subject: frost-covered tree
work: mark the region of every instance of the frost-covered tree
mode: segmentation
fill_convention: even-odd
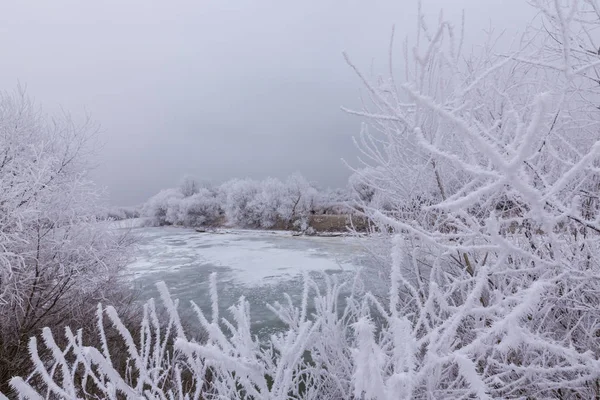
[[[290,176],[284,182],[274,178],[268,178],[262,181],[240,180],[235,180],[225,183],[221,189],[228,193],[226,203],[226,214],[230,217],[230,221],[246,227],[254,227],[269,228],[276,225],[289,228],[298,220],[306,219],[315,206],[317,191],[302,175],[297,173]]]
[[[308,212],[312,214],[345,214],[354,213],[355,211],[351,206],[353,202],[353,191],[349,188],[328,188],[323,190],[318,190],[313,201],[312,209]]]
[[[79,125],[65,115],[49,118],[21,90],[0,93],[0,389],[5,390],[8,380],[13,374],[25,372],[31,364],[26,350],[28,337],[37,334],[42,327],[51,326],[61,330],[65,325],[84,326],[97,302],[110,297],[118,305],[121,286],[120,273],[128,258],[128,239],[111,231],[107,224],[98,222],[96,216],[101,212],[99,192],[87,177],[89,153],[94,143],[96,128],[89,120]]]
[[[378,185],[383,180],[385,181],[388,172],[382,167],[373,168],[371,167],[366,167],[356,171],[350,176],[348,182],[349,190],[353,198],[351,203],[357,208],[361,209],[368,208],[391,211],[392,207],[391,202],[388,198],[388,192]]]
[[[247,227],[259,227],[261,218],[260,215],[257,215],[255,207],[252,207],[252,203],[257,195],[260,191],[260,186],[259,182],[249,179],[233,179],[223,184],[219,189],[222,193],[223,205],[228,222],[234,226]]]
[[[175,225],[193,227],[212,225],[217,224],[222,217],[222,211],[220,203],[216,193],[208,189],[204,188],[197,189],[196,193],[187,196],[179,189],[172,188],[163,190],[148,200],[144,205],[142,209],[142,215],[149,218],[153,225]]]
[[[186,175],[182,180],[179,186],[179,190],[180,190],[184,197],[188,197],[198,193],[200,190],[200,184],[192,176]]]
[[[247,221],[243,223],[246,226],[251,227],[270,228],[276,225],[280,219],[279,210],[283,201],[284,186],[280,180],[273,178],[269,178],[258,183],[258,190],[253,197],[247,204],[246,209]]]
[[[171,225],[176,223],[180,214],[179,206],[184,197],[183,193],[180,190],[171,188],[163,190],[148,200],[144,205],[142,209],[142,215],[151,218],[156,225]]]
[[[316,206],[318,195],[318,191],[305,177],[298,173],[295,173],[287,178],[285,182],[286,200],[286,204],[285,211],[281,211],[280,213],[283,217],[288,216],[289,221],[297,219],[306,218]]]
[[[149,218],[155,226],[170,225],[193,226],[223,224],[234,227],[249,228],[265,228],[294,229],[301,225],[306,226],[310,215],[318,212],[323,213],[347,213],[351,210],[343,204],[348,201],[348,196],[337,194],[333,197],[325,193],[321,193],[300,174],[296,173],[290,176],[284,181],[274,178],[268,178],[260,181],[249,179],[233,179],[213,188],[199,185],[193,181],[187,180],[178,188],[163,190],[148,200],[142,208],[142,215]]]
[[[115,373],[108,350],[86,347],[80,337],[67,330],[68,347],[57,347],[49,330],[44,331],[44,346],[52,350],[53,361],[36,362],[35,376],[41,384],[15,377],[11,384],[25,397],[32,398],[49,392],[66,398],[80,396],[89,381],[101,398],[241,398],[476,399],[592,399],[600,397],[600,225],[591,196],[597,196],[600,121],[594,87],[585,86],[600,61],[582,54],[582,40],[594,42],[598,8],[593,0],[535,2],[544,20],[535,21],[508,51],[495,50],[493,36],[470,54],[463,54],[461,34],[443,16],[432,30],[420,16],[416,44],[405,44],[403,76],[398,76],[390,60],[390,76],[368,79],[355,68],[368,91],[370,107],[356,112],[371,124],[359,140],[366,163],[357,170],[357,182],[370,184],[375,193],[384,193],[389,207],[382,209],[370,199],[363,209],[379,226],[382,237],[389,232],[390,260],[387,298],[379,298],[352,290],[340,312],[340,286],[325,278],[326,291],[307,278],[300,305],[272,306],[286,327],[263,344],[251,335],[248,303],[243,298],[231,311],[231,321],[218,315],[215,277],[211,284],[213,302],[211,319],[195,307],[199,321],[209,335],[205,344],[189,340],[180,326],[175,304],[162,288],[163,300],[169,310],[174,353],[164,353],[169,334],[159,330],[152,302],[148,303],[138,344],[120,323],[113,309],[100,308],[118,328],[129,349],[131,372],[123,377]],[[235,182],[236,203],[248,205],[260,190],[255,184]],[[35,361],[38,347],[34,338],[29,345]],[[308,316],[307,304],[312,300],[316,311]]]
[[[598,60],[583,60],[573,55],[582,50],[571,46],[572,37],[581,34],[581,20],[589,17],[593,1],[546,2],[542,12],[554,24],[549,36],[536,29],[528,30],[515,48],[503,54],[493,49],[492,38],[472,54],[462,55],[460,35],[450,23],[443,21],[434,29],[429,29],[421,18],[416,46],[405,52],[405,77],[400,83],[391,70],[391,77],[369,80],[357,71],[366,86],[373,107],[356,113],[370,120],[371,130],[364,130],[359,144],[374,167],[382,171],[372,187],[387,194],[392,210],[366,209],[372,219],[379,222],[383,232],[394,231],[389,314],[392,318],[377,337],[366,327],[364,339],[374,351],[363,356],[380,367],[373,385],[365,381],[358,392],[373,398],[388,398],[397,389],[411,398],[439,397],[444,398],[594,398],[598,396],[600,341],[598,334],[600,282],[600,268],[597,257],[600,237],[596,218],[582,206],[581,189],[593,188],[598,176],[598,110],[582,85],[583,73],[598,66]],[[384,350],[402,343],[410,343],[410,350],[404,347],[397,365],[388,363],[398,356]],[[402,341],[384,331],[393,330],[396,317],[403,326]]]
[[[86,397],[108,399],[200,399],[213,398],[236,399],[277,399],[300,398],[308,399],[351,398],[352,352],[346,334],[353,320],[338,315],[338,296],[342,286],[330,281],[327,282],[327,291],[322,294],[310,279],[305,280],[302,305],[293,306],[290,298],[287,304],[275,304],[272,309],[287,328],[284,332],[272,336],[269,343],[261,343],[251,330],[248,302],[241,298],[239,303],[230,308],[231,319],[222,318],[219,313],[215,274],[211,278],[211,295],[213,302],[209,315],[192,303],[198,322],[205,331],[207,338],[203,343],[193,339],[183,326],[177,309],[179,304],[171,299],[164,284],[157,285],[166,310],[167,324],[160,320],[160,313],[152,299],[145,306],[139,335],[134,336],[123,324],[113,307],[98,306],[96,325],[101,338],[101,345],[97,347],[86,345],[82,334],[67,328],[65,334],[68,345],[61,350],[49,328],[42,330],[43,345],[33,337],[28,345],[36,367],[28,380],[18,377],[11,380],[11,385],[24,399],[61,398],[70,399]],[[122,344],[128,354],[127,373],[119,374],[113,360],[116,354],[111,352],[106,333],[111,327],[119,333],[112,339]],[[318,319],[309,318],[308,300],[313,295]],[[44,362],[39,354],[42,349],[51,350],[51,356]],[[347,311],[360,309],[358,304],[349,299]],[[311,360],[305,357],[305,351],[311,352]]]
[[[179,214],[176,221],[182,225],[194,227],[199,226],[212,226],[219,223],[222,217],[222,210],[215,193],[205,188],[200,188],[197,193],[189,197],[182,199],[179,205]]]
[[[113,220],[117,221],[121,220],[139,218],[140,216],[140,207],[112,207],[105,211],[107,212],[102,212],[99,217],[103,219]]]

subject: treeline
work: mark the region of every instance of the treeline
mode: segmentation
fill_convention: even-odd
[[[139,207],[112,207],[105,211],[101,212],[98,218],[104,220],[108,219],[109,220],[117,221],[129,219],[139,218],[141,215]]]
[[[146,202],[141,209],[141,215],[150,218],[152,224],[160,226],[165,225],[176,225],[192,227],[206,227],[227,226],[243,228],[270,229],[291,229],[306,232],[311,231],[310,220],[313,215],[345,215],[355,213],[349,205],[352,196],[350,191],[341,189],[333,190],[320,190],[301,175],[295,174],[282,181],[275,178],[268,178],[263,180],[243,179],[233,179],[216,186],[201,184],[189,177],[185,178],[178,187],[162,190]]]

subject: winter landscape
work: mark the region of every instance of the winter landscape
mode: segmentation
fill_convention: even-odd
[[[0,39],[7,55],[0,83],[8,85],[0,94],[0,399],[275,399],[600,399],[600,4],[595,0],[537,0],[429,2],[348,2],[285,4],[265,0],[234,3],[76,3],[60,0],[64,9],[26,2],[11,4],[0,21],[11,39]],[[71,114],[64,104],[86,109]],[[39,86],[45,108],[34,96]]]

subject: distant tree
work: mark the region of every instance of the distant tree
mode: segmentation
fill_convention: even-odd
[[[179,214],[177,220],[178,223],[184,226],[196,227],[203,226],[212,226],[221,222],[222,212],[221,206],[216,198],[215,193],[205,188],[201,188],[199,192],[189,197],[184,198],[180,203],[179,208]]]
[[[297,224],[306,225],[308,216],[315,213],[343,214],[352,211],[347,205],[350,198],[348,191],[340,190],[333,192],[319,192],[316,187],[298,173],[290,176],[284,182],[275,178],[268,178],[261,181],[249,179],[233,179],[214,188],[208,183],[200,184],[188,178],[178,189],[165,189],[148,200],[142,208],[141,214],[150,219],[154,225],[174,225],[191,226],[210,225],[226,223],[231,226],[247,228],[274,228],[294,229]]]
[[[349,190],[352,194],[356,202],[366,205],[370,205],[376,197],[376,194],[382,191],[377,185],[378,180],[382,175],[381,171],[373,168],[367,167],[356,172],[349,177],[348,184]]]
[[[102,219],[119,220],[131,219],[140,217],[140,209],[137,207],[112,207],[105,212],[107,213],[100,216]]]
[[[261,190],[259,182],[249,179],[233,179],[221,185],[220,190],[222,193],[223,206],[228,222],[234,226],[245,227],[260,227],[261,223],[261,216],[257,214],[254,200]]]
[[[201,187],[197,180],[192,177],[188,175],[187,174],[182,180],[179,186],[179,188],[184,197],[188,197],[198,193]]]
[[[170,225],[176,223],[179,215],[179,205],[184,196],[180,189],[165,189],[156,194],[147,201],[142,208],[142,215],[151,218],[154,224],[159,225]]]
[[[303,176],[299,173],[294,173],[285,180],[287,204],[292,206],[289,210],[289,220],[294,220],[300,218],[306,218],[315,207],[318,195],[317,189]]]
[[[268,178],[258,183],[258,190],[252,200],[247,203],[247,215],[250,216],[245,226],[254,226],[262,228],[272,228],[276,223],[282,219],[280,213],[282,204],[285,200],[285,186],[280,180],[273,178]]]

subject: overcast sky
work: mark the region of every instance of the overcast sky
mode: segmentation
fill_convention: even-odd
[[[324,186],[344,186],[349,173],[340,158],[353,162],[357,156],[351,138],[360,131],[360,120],[340,112],[340,106],[357,107],[361,85],[343,60],[342,51],[347,51],[359,67],[368,70],[371,64],[385,65],[391,25],[396,24],[397,38],[414,33],[416,0],[189,0],[51,0],[5,0],[0,7],[0,88],[11,89],[19,82],[26,85],[29,93],[50,112],[62,107],[79,117],[87,110],[101,126],[100,166],[93,173],[97,182],[109,190],[111,204],[130,205],[140,203],[159,190],[174,185],[186,174],[217,182],[236,177],[283,177],[297,171]],[[443,6],[446,16],[459,23],[462,9],[466,11],[468,40],[475,42],[491,22],[497,27],[519,27],[532,16],[525,0],[429,0],[423,7],[433,18]]]

